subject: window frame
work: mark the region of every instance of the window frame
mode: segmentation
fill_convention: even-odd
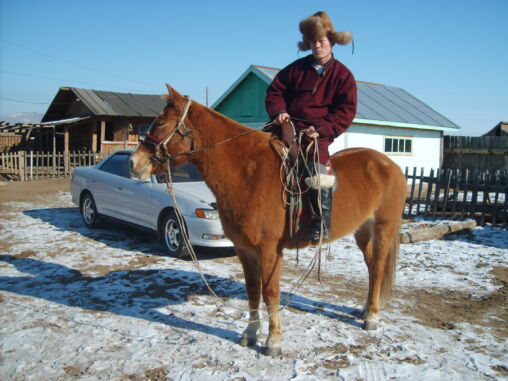
[[[410,156],[414,154],[414,150],[413,137],[409,136],[403,136],[385,135],[383,139],[383,153],[390,155]],[[391,141],[391,150],[387,150],[387,144],[390,139]]]

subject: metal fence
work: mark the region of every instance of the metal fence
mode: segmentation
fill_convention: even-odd
[[[422,167],[419,172],[414,167],[411,175],[407,167],[405,173],[409,189],[404,218],[411,218],[419,215],[424,217],[462,220],[466,218],[473,218],[482,226],[487,223],[508,225],[508,213],[507,196],[508,190],[507,170],[488,171],[449,169],[430,170],[430,174],[426,175]]]

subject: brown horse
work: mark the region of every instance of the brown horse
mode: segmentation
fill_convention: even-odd
[[[240,340],[240,345],[256,345],[259,324],[260,299],[262,294],[269,316],[269,332],[265,353],[273,356],[281,352],[281,329],[279,317],[280,277],[283,249],[308,246],[309,242],[291,240],[289,236],[288,214],[282,196],[283,188],[280,178],[280,159],[270,144],[271,134],[253,130],[197,103],[193,103],[168,86],[167,105],[152,127],[147,138],[131,156],[132,174],[141,179],[165,171],[164,160],[171,160],[175,164],[190,160],[197,166],[205,181],[216,197],[218,210],[225,234],[233,242],[244,271],[250,310],[249,322]],[[369,275],[369,290],[364,312],[364,329],[376,329],[380,302],[388,297],[391,289],[399,246],[399,229],[406,193],[406,180],[399,167],[385,155],[371,149],[355,148],[341,151],[332,156],[331,161],[340,183],[334,194],[330,240],[335,240],[353,231],[357,243],[363,253]]]

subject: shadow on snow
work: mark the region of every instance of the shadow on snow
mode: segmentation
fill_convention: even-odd
[[[240,333],[233,331],[207,325],[178,317],[171,313],[165,314],[156,310],[167,306],[185,304],[191,295],[209,295],[208,291],[198,273],[180,270],[138,270],[114,271],[104,276],[89,277],[74,269],[57,264],[29,258],[17,258],[11,255],[0,255],[0,261],[11,264],[19,271],[30,275],[22,276],[0,276],[0,290],[42,299],[68,306],[94,311],[105,311],[119,315],[144,319],[148,321],[162,323],[176,328],[201,332],[234,342],[240,340]],[[335,305],[295,295],[290,300],[288,307],[302,311],[328,317],[359,328],[361,324],[356,320],[359,310],[355,308]],[[228,279],[204,274],[208,281],[219,297],[246,300],[245,288],[244,284]],[[290,295],[282,293],[282,305]],[[245,309],[249,308],[245,302]]]
[[[54,208],[26,210],[22,212],[29,217],[43,221],[52,225],[59,231],[74,232],[116,249],[130,250],[147,254],[162,256],[167,256],[162,243],[158,241],[155,234],[147,230],[138,229],[128,224],[109,220],[103,223],[103,227],[94,229],[87,228],[83,223],[78,207],[66,207],[64,208]],[[233,250],[227,247],[221,248],[195,247],[195,250],[202,260],[218,257],[234,256]]]

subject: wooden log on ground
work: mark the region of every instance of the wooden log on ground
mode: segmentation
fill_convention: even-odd
[[[467,221],[453,222],[447,224],[437,225],[433,227],[429,228],[416,229],[410,230],[400,234],[400,242],[404,244],[414,243],[416,242],[434,239],[438,239],[442,237],[447,234],[459,231],[465,229],[472,229],[477,225],[475,220],[465,220]]]

